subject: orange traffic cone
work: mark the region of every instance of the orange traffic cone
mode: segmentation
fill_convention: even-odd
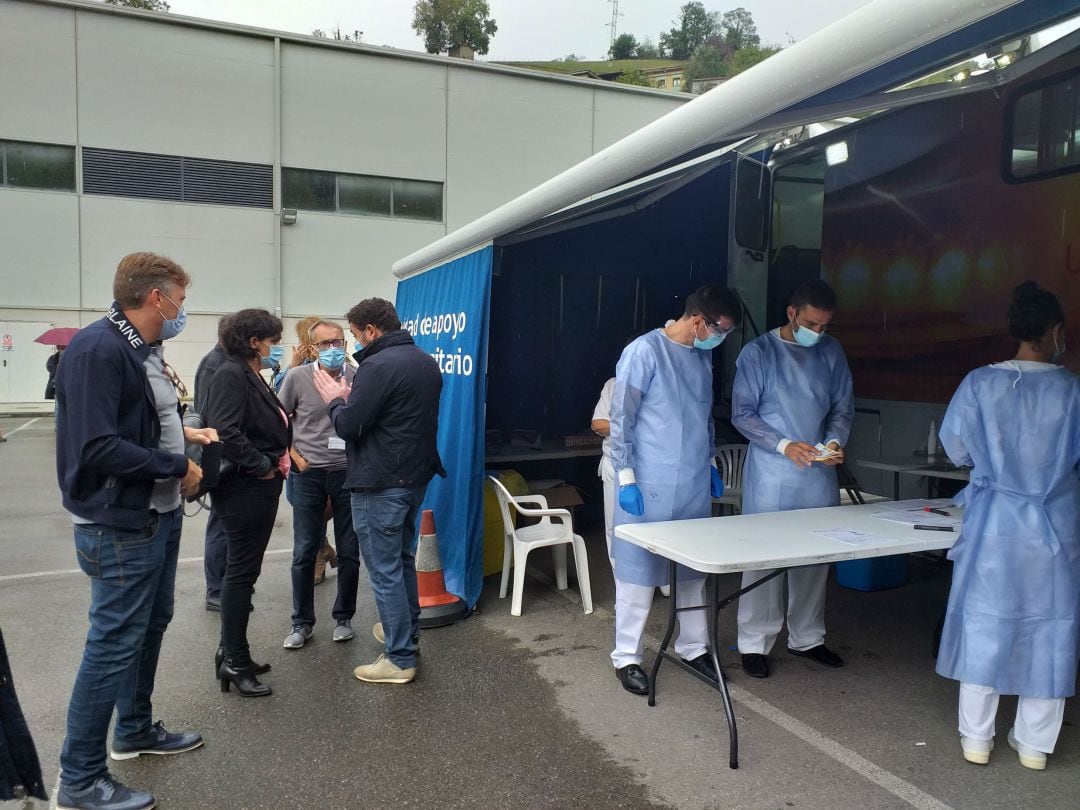
[[[438,547],[433,510],[423,510],[416,560],[416,569],[421,612],[419,622],[420,628],[432,628],[452,624],[464,617],[467,612],[467,605],[463,600],[447,592]]]

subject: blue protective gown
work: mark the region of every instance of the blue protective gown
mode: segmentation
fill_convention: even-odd
[[[805,347],[782,340],[776,329],[745,345],[737,360],[732,399],[732,424],[751,442],[744,473],[742,512],[749,514],[838,505],[839,490],[835,468],[817,463],[801,469],[776,449],[782,438],[812,444],[836,439],[842,447],[847,444],[854,413],[851,375],[841,345],[829,335],[823,335],[816,347]]]
[[[1073,696],[1077,676],[1080,606],[1080,380],[1068,370],[1048,364],[1010,362],[976,369],[964,379],[950,404],[939,434],[944,448],[955,465],[972,466],[971,483],[960,496],[966,506],[960,536],[948,556],[954,563],[947,613],[936,670],[945,677],[994,688],[998,693],[1048,699]]]
[[[616,501],[613,525],[706,517],[711,514],[710,475],[714,438],[712,418],[712,353],[671,341],[660,328],[638,338],[625,348],[617,366],[610,421],[611,457],[616,476],[621,469],[633,469],[645,506],[644,516],[632,516],[623,511]],[[668,584],[667,560],[614,536],[615,575],[618,580],[644,586]]]

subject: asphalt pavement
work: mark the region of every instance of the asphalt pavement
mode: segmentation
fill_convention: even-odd
[[[551,587],[549,554],[536,551],[537,573],[528,580],[522,617],[510,617],[508,600],[498,600],[498,577],[489,577],[475,614],[454,626],[422,632],[419,678],[407,686],[366,685],[352,678],[352,667],[373,659],[380,650],[369,631],[376,611],[363,573],[352,642],[331,642],[335,573],[316,589],[318,621],[313,639],[298,652],[280,646],[289,629],[291,514],[283,498],[256,595],[249,634],[255,659],[274,665],[266,680],[276,691],[269,699],[248,700],[220,693],[211,671],[218,630],[217,615],[204,611],[202,561],[203,513],[186,521],[177,580],[175,616],[164,641],[153,712],[170,727],[202,731],[207,745],[191,753],[110,764],[121,780],[154,792],[163,808],[649,808],[970,808],[1077,807],[1080,788],[1079,712],[1071,700],[1057,751],[1041,774],[1024,769],[1004,743],[1016,699],[1003,698],[998,724],[999,744],[986,768],[963,762],[956,730],[956,685],[933,674],[932,633],[947,596],[948,568],[938,558],[912,557],[908,586],[862,594],[829,584],[829,645],[845,658],[845,668],[831,671],[784,653],[782,637],[771,657],[773,677],[757,682],[737,669],[733,609],[721,613],[722,659],[730,676],[740,736],[740,769],[727,768],[727,732],[718,694],[667,664],[661,670],[656,708],[620,689],[608,658],[612,640],[612,581],[599,526],[584,525],[597,611],[584,616],[573,581],[565,593]],[[87,627],[88,586],[74,559],[70,523],[60,504],[55,481],[52,419],[0,418],[9,441],[0,445],[0,616],[18,691],[51,787],[56,784],[67,702]],[[663,626],[658,595],[646,643],[647,661]]]

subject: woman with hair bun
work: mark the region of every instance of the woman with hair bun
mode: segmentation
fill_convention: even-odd
[[[948,556],[955,564],[936,672],[960,682],[959,727],[964,758],[974,764],[987,764],[992,747],[999,695],[1019,695],[1017,713],[1007,738],[1023,766],[1041,771],[1054,748],[1062,725],[1065,698],[1075,694],[1080,633],[1080,383],[1073,373],[1055,363],[1065,349],[1064,314],[1056,296],[1028,281],[1015,288],[1008,315],[1010,335],[1020,344],[1014,359],[977,369],[966,376],[951,402],[941,428],[941,443],[954,464],[972,467],[970,484],[957,499],[967,504],[960,535]]]

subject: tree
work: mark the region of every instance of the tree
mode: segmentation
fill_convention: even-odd
[[[712,78],[729,75],[729,67],[727,63],[730,53],[712,43],[704,43],[695,50],[687,66],[685,80],[683,89],[687,92],[692,92],[693,81],[706,78]]]
[[[321,29],[315,29],[310,35],[317,38],[326,38],[338,41],[360,43],[363,32],[358,30],[354,30],[351,35],[343,33],[339,25],[336,25],[328,34]]]
[[[585,56],[571,52],[564,57],[551,60],[555,62],[577,62],[588,61]]]
[[[750,68],[778,52],[781,48],[775,47],[745,47],[736,51],[728,61],[728,75],[733,76]]]
[[[170,8],[169,4],[163,0],[105,0],[105,4],[152,11],[168,12]]]
[[[642,59],[659,59],[661,55],[660,49],[650,37],[646,37],[638,43],[637,52],[637,58]]]
[[[655,86],[641,70],[632,70],[621,73],[615,80],[618,83],[641,86],[650,87]]]
[[[609,55],[612,60],[635,59],[638,55],[638,42],[633,34],[625,33],[618,36],[612,45],[609,51]]]
[[[679,27],[673,27],[668,33],[660,35],[660,48],[673,59],[688,59],[697,47],[704,43],[707,38],[715,32],[717,25],[716,15],[708,12],[699,0],[691,0],[681,7],[679,21],[674,21]]]
[[[497,31],[496,21],[490,18],[490,9],[487,0],[416,0],[412,28],[423,38],[426,51],[433,54],[448,51],[455,46],[467,46],[478,54],[488,54],[490,39]]]
[[[746,48],[760,48],[761,42],[751,13],[744,8],[740,7],[723,14],[717,27],[722,34],[726,43],[734,50]]]

